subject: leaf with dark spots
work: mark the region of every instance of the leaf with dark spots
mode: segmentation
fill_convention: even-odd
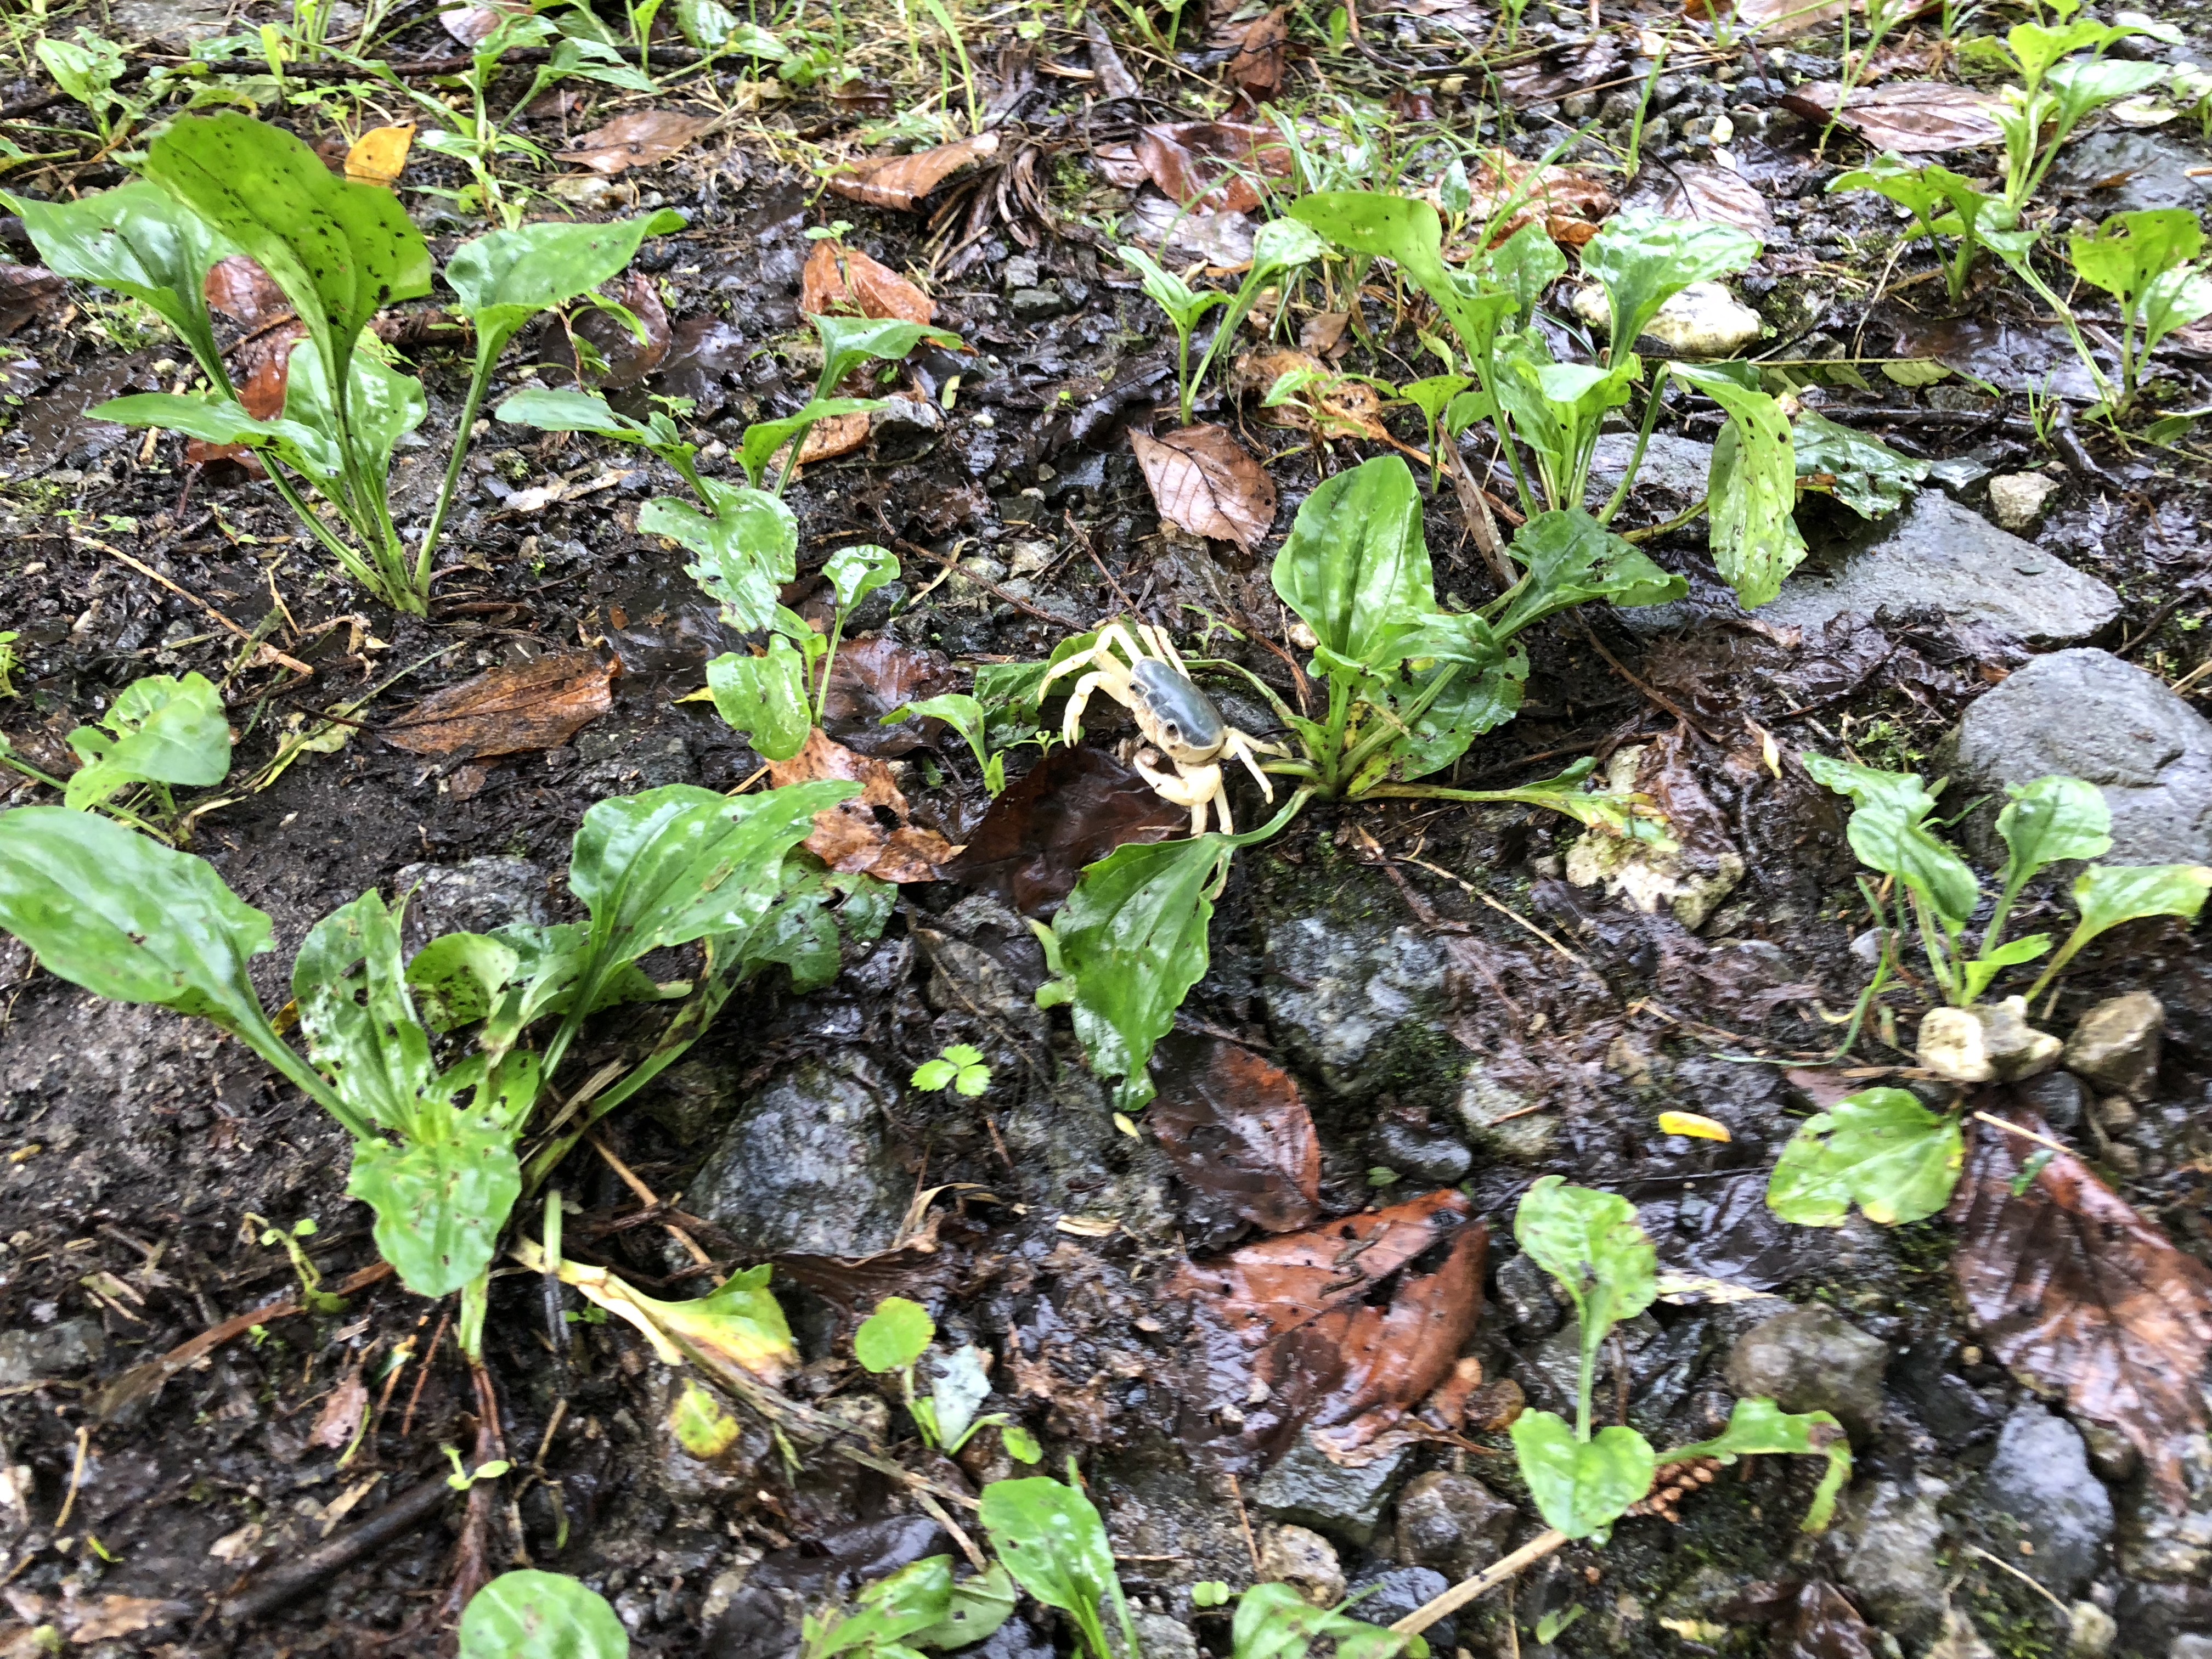
[[[1051,752],[994,800],[964,851],[942,871],[946,878],[999,896],[1024,915],[1047,915],[1071,893],[1083,869],[1125,843],[1162,842],[1188,828],[1188,812],[1160,798],[1133,769],[1100,749],[1064,746]]]
[[[601,174],[612,177],[635,167],[656,165],[676,155],[714,123],[712,117],[685,115],[673,111],[647,109],[626,112],[603,126],[574,139],[569,148],[556,153],[556,160],[579,164]]]
[[[1431,1393],[1451,1370],[1480,1315],[1488,1229],[1471,1221],[1469,1200],[1449,1190],[1243,1247],[1223,1257],[1185,1265],[1169,1283],[1169,1296],[1188,1297],[1208,1334],[1205,1362],[1209,1408],[1257,1443],[1279,1446],[1302,1427],[1335,1427],[1331,1442],[1340,1454],[1388,1429]]]
[[[483,758],[551,749],[566,742],[583,726],[611,709],[611,681],[617,670],[590,652],[571,652],[543,657],[520,665],[499,667],[434,695],[378,732],[387,744],[415,753]]]
[[[1216,1038],[1176,1035],[1165,1038],[1155,1049],[1154,1076],[1158,1091],[1147,1117],[1180,1178],[1197,1193],[1267,1232],[1279,1233],[1310,1224],[1319,1213],[1320,1146],[1296,1081],[1279,1067],[1249,1049]]]
[[[1154,185],[1176,204],[1195,214],[1247,212],[1261,204],[1271,180],[1291,177],[1292,155],[1279,133],[1273,127],[1228,122],[1182,122],[1146,127],[1139,134],[1134,154]]]
[[[2207,1428],[2202,1377],[2212,1345],[2212,1269],[2180,1250],[2067,1152],[2054,1154],[2015,1194],[2013,1184],[2040,1148],[2037,1140],[1980,1123],[1950,1213],[1960,1236],[1953,1266],[1970,1316],[1993,1353],[2039,1392],[2061,1393],[2073,1411],[2118,1429],[2140,1451],[2154,1486],[2177,1511],[2186,1505],[2181,1462],[2188,1439]],[[2017,1106],[2006,1115],[2014,1124],[2046,1138],[2050,1130],[2031,1109]]]
[[[883,757],[905,754],[926,743],[927,733],[923,723],[911,720],[886,726],[882,719],[909,704],[951,690],[958,682],[949,659],[940,652],[905,644],[885,633],[852,639],[842,646],[832,665],[823,708],[823,728],[859,754]]]

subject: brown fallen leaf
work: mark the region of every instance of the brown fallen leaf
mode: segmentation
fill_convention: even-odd
[[[307,1442],[308,1447],[340,1450],[349,1443],[361,1423],[368,1401],[368,1391],[357,1364],[331,1390],[310,1431]]]
[[[1231,541],[1249,550],[1257,547],[1272,526],[1277,505],[1277,489],[1265,471],[1224,427],[1209,423],[1174,432],[1156,439],[1139,430],[1131,432],[1132,445],[1161,516],[1191,534]]]
[[[1153,185],[1179,207],[1196,214],[1246,212],[1259,205],[1267,191],[1267,180],[1290,177],[1292,156],[1279,132],[1272,127],[1228,122],[1182,122],[1150,126],[1141,130],[1133,150]]]
[[[1774,222],[1765,197],[1749,181],[1730,169],[1693,163],[1679,163],[1667,168],[1669,186],[1659,210],[1668,217],[1732,225],[1765,237],[1772,229]]]
[[[606,176],[615,176],[632,167],[655,165],[672,157],[714,125],[714,117],[686,115],[665,109],[628,112],[604,125],[574,139],[568,149],[555,153],[557,160],[578,164]]]
[[[29,323],[57,311],[66,291],[64,278],[40,266],[0,263],[0,338],[10,336]]]
[[[1216,1414],[1227,1407],[1244,1437],[1278,1446],[1298,1428],[1334,1429],[1329,1445],[1346,1453],[1394,1426],[1449,1374],[1480,1313],[1488,1229],[1471,1220],[1469,1200],[1447,1189],[1376,1212],[1342,1218],[1308,1231],[1255,1243],[1218,1258],[1187,1264],[1169,1281],[1168,1294],[1188,1297],[1199,1319],[1220,1334],[1206,1346],[1206,1380]]]
[[[1154,1053],[1153,1074],[1160,1091],[1146,1115],[1179,1177],[1206,1200],[1269,1233],[1282,1233],[1310,1225],[1319,1217],[1320,1146],[1295,1079],[1252,1050],[1215,1038],[1176,1033],[1163,1040]]]
[[[404,169],[416,129],[413,123],[384,126],[369,130],[349,147],[344,161],[345,175],[349,180],[387,187],[394,186]]]
[[[1379,420],[1382,400],[1371,386],[1337,374],[1310,353],[1299,349],[1279,349],[1241,355],[1231,368],[1231,387],[1237,395],[1265,399],[1287,374],[1304,377],[1285,390],[1285,401],[1259,408],[1258,417],[1267,424],[1315,433],[1324,437],[1353,437],[1387,442],[1390,435]]]
[[[2073,1411],[2119,1430],[2139,1450],[2154,1486],[2176,1512],[2188,1505],[2181,1462],[2188,1439],[2206,1429],[2207,1412],[2201,1377],[2212,1347],[2212,1269],[2179,1249],[2069,1152],[2055,1153],[2017,1196],[2011,1186],[2039,1143],[1984,1123],[1978,1125],[1949,1215],[1960,1232],[1953,1265],[1970,1317],[1996,1356],[2039,1393],[2063,1394]],[[2031,1109],[2016,1106],[2004,1115],[2015,1125],[2047,1138],[2048,1127]]]
[[[113,1641],[173,1623],[199,1610],[191,1602],[109,1594],[76,1609],[69,1636],[73,1644],[85,1645]]]
[[[834,193],[881,208],[912,212],[946,178],[973,162],[997,155],[1000,136],[993,131],[919,153],[871,159],[855,163],[829,179],[828,186]]]
[[[816,830],[804,845],[833,869],[848,873],[866,873],[899,884],[937,880],[938,868],[959,851],[936,832],[910,824],[908,805],[884,762],[846,749],[818,728],[811,732],[805,748],[791,760],[769,766],[771,787],[827,779],[845,779],[862,784],[862,793],[815,815]],[[889,814],[894,827],[888,827],[878,811]]]
[[[1504,240],[1528,222],[1540,221],[1555,241],[1578,247],[1592,239],[1618,204],[1606,185],[1571,167],[1553,166],[1541,169],[1502,149],[1484,150],[1470,172],[1470,222],[1486,223],[1494,216],[1511,208],[1491,232],[1492,245]]]
[[[1279,7],[1258,17],[1218,32],[1212,45],[1231,48],[1231,54],[1223,70],[1226,82],[1255,104],[1273,98],[1280,92],[1285,73],[1289,35],[1286,8]]]
[[[1350,312],[1322,312],[1309,317],[1300,327],[1299,345],[1304,350],[1324,357],[1335,351],[1346,335],[1350,318]]]
[[[1133,145],[1124,143],[1097,145],[1091,152],[1093,162],[1109,183],[1120,189],[1133,190],[1139,188],[1147,181],[1148,176],[1144,162],[1139,159]]]
[[[1708,21],[1714,21],[1716,6],[1722,19],[1731,19],[1734,29],[1753,31],[1765,40],[1779,40],[1795,38],[1833,26],[1844,15],[1845,0],[1684,0],[1683,11],[1685,16]],[[1863,10],[1863,0],[1854,0],[1855,9]]]
[[[1879,1659],[1886,1646],[1837,1587],[1828,1582],[1759,1581],[1747,1586],[1719,1610],[1721,1618],[1729,1624],[1760,1624],[1773,1626],[1774,1633],[1765,1650],[1770,1659]]]
[[[1994,113],[2003,106],[1998,99],[1965,87],[1932,81],[1909,81],[1856,88],[1838,120],[1875,149],[1907,154],[1929,154],[1999,143],[2003,137]],[[1842,88],[1838,82],[1808,82],[1790,90],[1781,100],[1784,106],[1809,119],[1825,122]]]
[[[246,331],[228,354],[230,374],[243,408],[256,419],[270,420],[281,416],[286,402],[289,362],[294,347],[308,335],[307,327],[295,318],[290,300],[258,263],[243,254],[226,257],[210,270],[204,289],[210,308],[238,322]],[[187,465],[202,465],[218,461],[233,461],[257,477],[264,474],[259,459],[246,446],[214,444],[188,437],[184,451]]]
[[[1499,88],[1506,100],[1518,109],[1555,100],[1585,88],[1615,81],[1626,68],[1629,61],[1620,45],[1608,34],[1565,46],[1553,46],[1531,60],[1507,70],[1498,77]]]
[[[860,250],[850,249],[830,239],[817,242],[802,270],[799,309],[803,315],[857,315],[871,319],[895,319],[926,325],[933,320],[936,305],[908,280]]]
[[[674,335],[656,280],[648,273],[632,270],[601,286],[599,295],[625,308],[644,331],[642,339],[623,316],[595,307],[577,317],[569,330],[555,334],[549,355],[580,382],[608,391],[635,386],[659,369],[669,356]],[[588,343],[599,358],[597,366],[580,368],[570,343],[569,334]]]
[[[494,3],[468,4],[450,7],[439,12],[439,21],[447,33],[464,46],[472,48],[482,43],[507,15],[527,15],[532,9],[528,0],[494,0]]]
[[[913,720],[884,726],[882,718],[909,704],[955,689],[959,680],[945,653],[906,644],[888,634],[869,634],[846,641],[834,659],[823,700],[823,729],[857,752],[880,757],[906,754],[927,740],[927,723]]]
[[[428,755],[484,758],[556,748],[612,708],[611,682],[619,667],[586,650],[548,655],[522,665],[496,668],[437,693],[379,731],[378,735],[396,748]]]
[[[1134,769],[1099,748],[1079,746],[1056,748],[994,799],[961,855],[943,868],[944,877],[999,896],[1024,915],[1049,915],[1072,892],[1082,870],[1124,844],[1164,841],[1187,830],[1189,814],[1161,799]]]

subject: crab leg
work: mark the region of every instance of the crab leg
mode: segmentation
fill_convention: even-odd
[[[1079,741],[1082,715],[1092,693],[1106,678],[1102,672],[1095,671],[1078,678],[1071,689],[1064,715],[1062,738],[1071,746]]]

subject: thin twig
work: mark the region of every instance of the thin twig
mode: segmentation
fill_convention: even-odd
[[[1559,1550],[1571,1540],[1559,1529],[1548,1529],[1477,1576],[1461,1583],[1393,1624],[1389,1629],[1396,1633],[1417,1634],[1518,1574],[1521,1571]]]

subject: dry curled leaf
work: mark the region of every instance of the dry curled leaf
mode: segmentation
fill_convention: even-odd
[[[556,152],[555,159],[580,165],[606,176],[615,176],[630,168],[657,164],[677,154],[714,124],[714,117],[684,115],[667,109],[629,112],[602,126],[575,138],[568,149]]]
[[[1182,122],[1145,127],[1138,137],[1133,153],[1155,186],[1181,208],[1197,214],[1245,212],[1259,205],[1267,191],[1267,180],[1291,176],[1292,155],[1279,132],[1271,127],[1227,122]]]
[[[1858,135],[1874,149],[1906,154],[1929,154],[1999,143],[2003,137],[1994,113],[2002,106],[1999,100],[1966,87],[1930,81],[1911,81],[1859,88],[1853,92],[1838,118],[1839,125]],[[1786,107],[1808,118],[1825,122],[1842,90],[1837,82],[1808,82],[1791,89],[1781,100]]]
[[[1156,1048],[1153,1073],[1160,1091],[1146,1117],[1183,1182],[1244,1221],[1275,1234],[1309,1225],[1319,1216],[1320,1146],[1295,1079],[1252,1050],[1214,1037],[1172,1034]]]
[[[523,665],[500,667],[433,695],[378,732],[386,742],[412,753],[482,759],[557,747],[612,708],[611,681],[618,668],[588,651],[576,651],[545,656]]]
[[[348,1372],[326,1397],[307,1439],[308,1447],[331,1449],[342,1449],[350,1442],[363,1417],[368,1400],[368,1391],[358,1366]]]
[[[366,132],[349,148],[344,162],[345,176],[351,180],[389,188],[395,185],[405,168],[416,127],[411,124],[376,127]]]
[[[1449,1375],[1480,1313],[1488,1230],[1471,1218],[1468,1197],[1449,1190],[1246,1246],[1221,1257],[1187,1265],[1169,1282],[1170,1296],[1188,1297],[1199,1318],[1221,1336],[1206,1346],[1206,1380],[1214,1413],[1255,1439],[1279,1443],[1298,1427],[1334,1428],[1330,1445],[1345,1453],[1393,1426]]]
[[[1337,374],[1304,350],[1280,349],[1242,355],[1232,367],[1231,386],[1237,394],[1264,399],[1289,375],[1300,377],[1285,388],[1284,400],[1271,406],[1264,404],[1256,413],[1267,423],[1334,438],[1352,437],[1388,442],[1389,434],[1380,421],[1381,398],[1371,386]]]
[[[805,315],[851,315],[927,325],[935,317],[935,304],[912,283],[860,250],[850,249],[832,240],[817,240],[802,270],[799,310]]]
[[[1209,424],[1175,431],[1158,439],[1139,431],[1131,432],[1133,447],[1161,516],[1191,534],[1234,542],[1249,550],[1256,547],[1272,526],[1277,503],[1277,490],[1263,467],[1242,447],[1224,427]]]
[[[1732,225],[1764,237],[1771,232],[1774,222],[1765,198],[1754,185],[1735,171],[1714,166],[1683,162],[1667,168],[1668,188],[1659,210],[1668,217]]]
[[[2186,1505],[2181,1462],[2187,1441],[2207,1428],[2202,1376],[2212,1345],[2212,1269],[2180,1250],[2068,1152],[2055,1153],[2016,1195],[2011,1187],[2039,1142],[1979,1123],[1950,1214],[1960,1234],[1953,1267],[1970,1316],[1993,1353],[2041,1393],[2063,1393],[2072,1411],[2118,1429],[2138,1449],[2154,1487],[2177,1511]],[[2006,1115],[2016,1126],[2047,1138],[2047,1125],[2024,1106]]]
[[[1216,32],[1212,44],[1231,51],[1224,71],[1225,80],[1255,104],[1274,97],[1279,93],[1284,77],[1289,37],[1286,8],[1279,7],[1255,18]]]
[[[829,179],[828,187],[836,194],[880,208],[912,211],[944,180],[970,163],[995,155],[1000,146],[1000,135],[994,131],[919,153],[872,159],[854,164]]]
[[[910,824],[908,804],[884,762],[854,753],[816,728],[798,757],[769,766],[771,787],[827,779],[848,780],[862,784],[862,793],[815,815],[816,830],[803,844],[833,869],[848,873],[866,873],[882,880],[901,884],[933,881],[939,868],[958,851],[937,832]]]
[[[1502,149],[1484,151],[1470,171],[1470,222],[1486,224],[1502,213],[1490,232],[1492,244],[1501,241],[1530,222],[1541,222],[1555,241],[1578,247],[1591,240],[1618,204],[1606,185],[1571,167],[1552,166],[1541,169]]]
[[[823,727],[855,752],[879,757],[899,756],[923,745],[929,723],[911,719],[888,726],[882,718],[913,702],[953,690],[958,682],[948,656],[939,651],[904,644],[888,634],[872,634],[847,641],[833,660],[823,702]],[[826,610],[820,625],[827,625]]]

